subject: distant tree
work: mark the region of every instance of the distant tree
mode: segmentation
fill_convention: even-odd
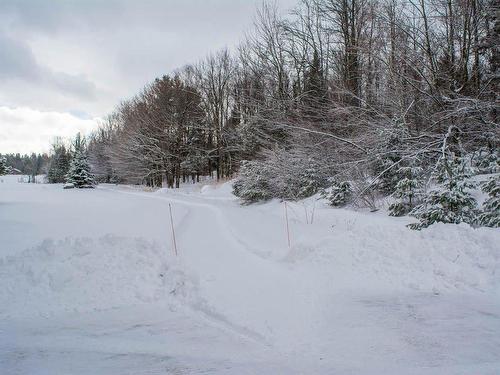
[[[6,154],[2,155],[6,160],[6,164],[9,166],[12,173],[18,173],[27,175],[30,177],[30,181],[34,180],[33,176],[46,173],[48,165],[50,161],[50,157],[46,153],[40,154],[34,154],[36,153],[22,155],[19,153],[14,154]]]
[[[110,183],[119,181],[119,180],[111,164],[110,150],[113,140],[115,126],[116,120],[117,122],[116,113],[105,117],[100,123],[100,127],[93,132],[89,137],[89,141],[87,151],[93,174],[94,174],[97,182]]]
[[[49,183],[64,183],[66,179],[66,176],[69,170],[70,162],[70,155],[63,143],[59,140],[56,140],[52,146],[53,148],[53,153],[47,174],[47,178]]]
[[[8,173],[9,169],[6,163],[6,158],[2,156],[0,156],[0,176]]]
[[[24,170],[28,174],[29,178],[29,182],[36,183],[36,176],[46,173],[46,167],[48,163],[48,156],[45,154],[38,154],[32,153],[27,160],[27,164]]]

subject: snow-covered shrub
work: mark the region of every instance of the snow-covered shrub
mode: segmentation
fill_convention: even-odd
[[[350,186],[352,192],[350,202],[355,207],[359,209],[368,209],[373,212],[377,211],[380,194],[369,167],[357,166],[348,172],[350,173],[344,173],[344,176],[348,177]]]
[[[349,182],[345,181],[338,182],[334,181],[330,188],[324,190],[322,194],[323,197],[328,200],[330,205],[336,207],[340,207],[346,205],[352,197],[352,190],[351,186]]]
[[[389,206],[389,212],[391,216],[402,216],[410,212],[414,207],[422,193],[422,183],[421,178],[422,172],[422,168],[412,165],[399,168],[398,173],[402,178],[397,182],[393,196],[399,199],[399,200]]]
[[[241,198],[247,204],[259,201],[271,199],[273,196],[270,184],[270,176],[267,175],[268,171],[263,163],[258,161],[244,161],[241,163],[239,175],[236,181],[233,185],[233,191],[234,195]]]
[[[247,203],[276,198],[290,200],[296,200],[308,197],[316,193],[322,188],[326,187],[328,183],[327,175],[322,170],[320,165],[314,158],[309,158],[301,153],[282,149],[279,149],[265,154],[266,158],[262,160],[246,161],[241,164],[240,171],[236,181],[233,186],[233,193]]]
[[[482,183],[481,186],[482,191],[488,194],[488,198],[483,204],[482,208],[482,212],[479,216],[478,221],[479,225],[496,228],[500,227],[500,174]]]
[[[453,156],[440,158],[434,177],[439,184],[437,189],[431,191],[428,195],[424,197],[422,204],[415,207],[409,214],[419,219],[419,223],[410,224],[408,228],[420,230],[427,227],[436,222],[451,223],[457,224],[462,222],[473,224],[476,219],[476,212],[477,202],[467,190],[475,186],[467,180],[471,174],[470,169],[466,164],[462,158]]]

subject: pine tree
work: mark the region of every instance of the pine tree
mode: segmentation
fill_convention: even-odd
[[[49,166],[47,177],[49,183],[61,183],[65,182],[67,174],[69,170],[70,160],[70,156],[64,145],[58,144],[53,145],[54,151],[51,162]]]
[[[74,149],[74,153],[70,165],[69,170],[66,176],[66,182],[72,184],[78,188],[93,188],[95,184],[95,180],[90,167],[85,150],[85,139],[80,136],[78,133],[73,144]]]
[[[479,224],[483,226],[492,227],[496,228],[500,227],[500,175],[498,175],[482,183],[481,186],[482,191],[488,194],[488,199],[483,203],[482,212],[478,219]]]
[[[393,196],[399,199],[399,201],[390,205],[389,210],[391,216],[402,216],[410,212],[414,208],[416,201],[421,194],[422,183],[420,177],[422,174],[422,168],[412,165],[399,168],[397,173],[403,177],[397,182]]]
[[[500,157],[495,149],[485,148],[479,149],[479,154],[477,158],[476,165],[477,169],[480,174],[486,174],[500,172]]]
[[[304,101],[307,105],[311,115],[315,116],[316,109],[325,104],[327,96],[327,87],[325,83],[324,73],[322,67],[322,63],[318,51],[315,49],[312,60],[309,65],[309,68],[306,72],[304,78]]]
[[[293,185],[298,185],[298,187],[294,186],[294,190],[297,191],[295,194],[296,199],[306,198],[311,196],[315,194],[325,185],[325,181],[326,177],[320,171],[319,166],[314,163],[311,159],[308,164],[304,167],[303,171],[299,174],[293,183]]]
[[[334,182],[330,188],[325,190],[321,195],[328,200],[331,206],[338,207],[343,206],[347,204],[352,195],[352,189],[350,184],[346,180],[341,182]]]
[[[462,222],[473,224],[476,218],[476,210],[477,202],[467,190],[475,185],[466,180],[472,175],[470,170],[462,158],[459,158],[452,155],[451,157],[443,157],[438,164],[435,176],[435,180],[440,184],[439,188],[430,192],[424,199],[422,204],[414,208],[410,213],[419,219],[419,223],[410,224],[408,228],[419,230],[427,227],[436,222],[451,223],[457,224]]]
[[[384,140],[380,154],[377,158],[374,167],[374,175],[380,175],[376,186],[380,192],[389,195],[395,191],[397,183],[404,177],[400,175],[398,167],[401,163],[404,156],[404,151],[405,147],[403,139],[410,137],[405,125],[399,124],[384,135]]]
[[[9,172],[9,168],[7,166],[6,158],[2,156],[0,156],[0,176],[7,174]]]

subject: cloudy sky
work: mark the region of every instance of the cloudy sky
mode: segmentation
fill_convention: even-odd
[[[195,62],[210,52],[225,47],[233,48],[252,25],[256,9],[261,4],[259,0],[0,0],[0,153],[46,151],[53,136],[71,137],[79,131],[87,132],[96,126],[96,120],[111,111],[119,101],[133,95],[147,82],[186,64]],[[283,12],[296,4],[297,0],[277,0],[278,5]]]

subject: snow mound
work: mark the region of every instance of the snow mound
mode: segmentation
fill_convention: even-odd
[[[222,197],[227,199],[234,198],[232,192],[233,188],[232,186],[234,181],[228,181],[230,182],[225,182],[221,184],[207,184],[202,187],[200,193],[205,196],[210,197]]]
[[[61,240],[45,240],[40,244],[17,255],[0,258],[0,316],[16,316],[30,314],[50,315],[65,311],[79,311],[100,310],[164,300],[168,301],[169,297],[189,298],[196,282],[186,277],[180,264],[164,249],[154,243],[141,238],[130,238],[107,235],[98,239],[82,238],[68,238]]]
[[[331,220],[335,223],[329,237],[320,237],[313,243],[301,237],[285,259],[298,267],[311,263],[317,267],[328,269],[336,281],[337,288],[370,288],[383,290],[398,289],[407,289],[424,292],[491,292],[500,296],[500,248],[498,244],[498,234],[495,229],[487,228],[474,229],[465,224],[456,225],[437,223],[423,231],[411,231],[403,225],[388,225],[380,226],[377,221]]]

